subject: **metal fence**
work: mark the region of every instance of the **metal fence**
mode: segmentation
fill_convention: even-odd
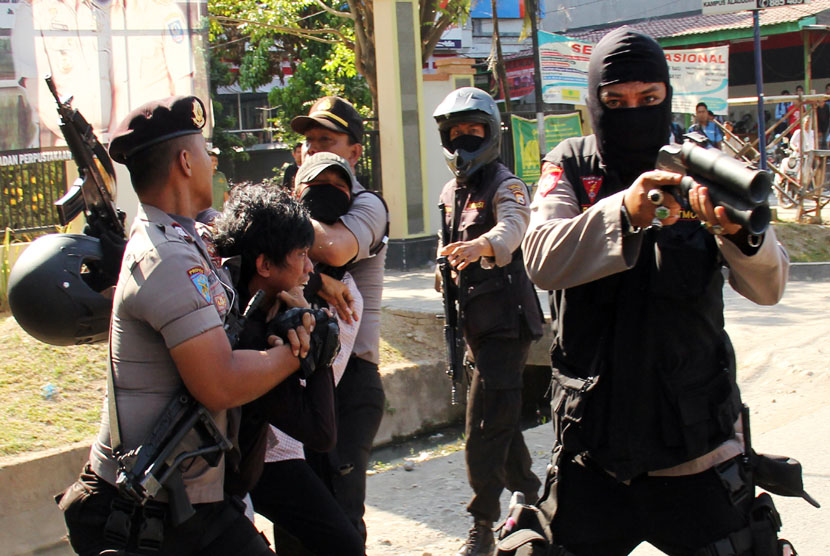
[[[380,140],[377,119],[364,119],[363,154],[355,166],[355,173],[358,180],[366,189],[383,193],[382,183],[380,149]]]
[[[0,167],[0,229],[10,228],[16,236],[35,235],[56,230],[59,224],[58,217],[54,204],[64,193],[66,189],[65,161],[50,161],[46,162],[12,164]]]
[[[510,114],[502,114],[500,158],[503,164],[508,167],[511,171],[515,173],[515,163],[513,145],[513,138],[511,124]]]

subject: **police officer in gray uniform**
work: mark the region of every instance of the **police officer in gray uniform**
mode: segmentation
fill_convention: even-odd
[[[163,538],[157,554],[182,555],[270,554],[267,544],[234,501],[226,498],[223,487],[224,460],[212,468],[199,456],[181,464],[184,488],[196,514],[179,525],[173,525],[164,495],[141,506],[122,496],[116,488],[117,456],[141,445],[168,404],[183,386],[209,411],[221,432],[233,440],[238,422],[235,408],[264,394],[296,370],[308,347],[306,329],[296,329],[303,342],[258,351],[232,349],[222,325],[234,302],[235,291],[220,279],[194,227],[194,216],[211,204],[211,166],[202,132],[206,117],[202,101],[192,95],[151,102],[133,111],[114,131],[110,147],[112,159],[127,166],[141,204],[130,233],[114,298],[110,340],[111,368],[116,414],[104,411],[99,437],[91,449],[89,460],[79,479],[60,499],[73,548],[80,555],[97,555],[109,551],[140,552],[148,539],[148,524],[164,523]]]
[[[385,398],[379,372],[380,313],[389,219],[385,204],[380,196],[365,189],[356,179],[352,179],[350,199],[343,199],[336,191],[328,190],[335,196],[323,199],[342,208],[344,212],[332,225],[312,219],[315,230],[315,241],[308,255],[314,262],[345,269],[352,275],[363,298],[363,311],[352,353],[343,376],[336,390],[338,436],[335,451],[328,460],[333,468],[322,471],[324,480],[330,482],[334,495],[351,521],[365,540],[367,531],[363,519],[367,468],[372,445],[383,415]],[[362,153],[363,122],[361,116],[347,100],[334,96],[326,96],[314,102],[307,116],[296,116],[291,123],[292,130],[305,136],[308,157],[320,152],[331,152],[347,160],[353,170]],[[342,319],[351,322],[350,294],[344,284],[320,272],[316,277],[323,284],[318,294],[335,308]],[[326,195],[323,187],[314,192]]]
[[[469,87],[451,92],[434,112],[448,166],[455,176],[442,190],[440,205],[443,210],[443,245],[439,247],[439,256],[446,256],[458,277],[458,283],[443,287],[458,287],[464,337],[474,357],[475,369],[471,378],[466,417],[466,459],[469,479],[474,495],[467,508],[475,520],[465,544],[457,554],[467,556],[492,553],[494,544],[492,526],[499,516],[499,498],[504,488],[524,493],[527,503],[534,503],[538,497],[539,479],[531,472],[531,461],[520,427],[522,373],[532,341],[542,336],[542,317],[536,293],[525,272],[520,246],[529,218],[529,201],[527,187],[498,160],[500,149],[500,114],[494,100],[485,91]]]

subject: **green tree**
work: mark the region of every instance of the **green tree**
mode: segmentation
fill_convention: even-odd
[[[280,75],[280,61],[294,56],[305,64],[310,43],[329,45],[330,49],[323,68],[331,72],[342,71],[347,78],[351,68],[364,77],[374,106],[377,104],[377,82],[375,53],[374,8],[372,0],[348,0],[336,4],[331,0],[209,0],[211,44],[221,45],[227,53],[236,52],[240,62],[240,85],[245,87],[267,83],[273,75]],[[450,25],[462,21],[469,12],[470,0],[420,0],[421,49],[423,60],[430,56],[442,34]]]
[[[232,114],[225,114],[223,105],[215,100],[218,87],[231,85],[236,79],[228,64],[222,61],[211,48],[210,66],[210,79],[211,99],[214,118],[213,138],[212,139],[213,145],[219,148],[223,156],[228,156],[234,160],[243,162],[249,160],[249,155],[243,150],[246,144],[240,136],[227,130],[238,128],[238,122]]]
[[[335,57],[330,48],[318,48],[318,54],[304,56],[302,63],[297,65],[291,78],[285,87],[271,89],[268,96],[270,106],[274,107],[273,122],[277,134],[283,142],[293,143],[302,139],[290,129],[289,122],[294,116],[307,113],[311,103],[320,96],[336,95],[350,100],[364,116],[369,116],[372,103],[371,95],[364,79],[354,71],[346,71],[346,65],[332,62]]]

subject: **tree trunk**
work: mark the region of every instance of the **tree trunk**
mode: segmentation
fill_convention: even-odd
[[[499,30],[497,4],[497,0],[491,0],[493,28],[493,49],[495,52],[495,56],[491,50],[491,65],[495,66],[496,81],[500,84],[502,92],[504,96],[505,112],[511,112],[510,91],[505,69],[501,45]],[[495,58],[495,63],[492,59]]]
[[[372,98],[373,112],[377,116],[378,96],[378,91],[376,69],[374,28],[374,15],[372,1],[348,0],[348,4],[354,19],[355,41],[355,65],[357,70],[366,80]]]

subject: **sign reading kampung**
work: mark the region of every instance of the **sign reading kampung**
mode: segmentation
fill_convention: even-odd
[[[728,46],[683,50],[665,50],[673,91],[672,112],[693,113],[698,102],[704,102],[716,114],[727,115],[728,79]],[[540,60],[543,95],[543,100],[548,103],[585,104],[587,93],[587,79],[588,63],[594,44],[539,30]]]
[[[721,14],[778,7],[782,7],[807,4],[810,0],[702,0],[702,12],[704,15],[717,14]]]
[[[526,119],[511,114],[511,124],[516,175],[527,183],[536,183],[540,176],[540,168],[537,119]],[[545,115],[545,136],[547,150],[551,150],[564,139],[582,135],[580,116],[577,112],[568,114]]]
[[[761,0],[702,0],[702,15],[730,13],[757,9],[757,2]]]

